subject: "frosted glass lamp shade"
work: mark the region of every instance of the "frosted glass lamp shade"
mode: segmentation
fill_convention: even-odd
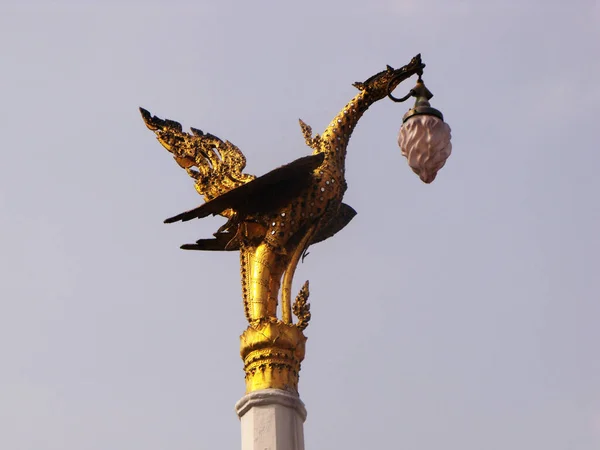
[[[452,148],[450,127],[442,120],[436,116],[423,114],[411,116],[402,126],[398,138],[398,143],[411,168],[420,178],[424,183],[431,183],[435,178],[438,172],[444,165],[451,153]]]

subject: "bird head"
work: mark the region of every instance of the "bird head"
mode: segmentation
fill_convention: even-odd
[[[357,82],[352,85],[358,89],[379,99],[383,98],[396,88],[401,82],[415,74],[421,75],[425,66],[421,60],[421,55],[418,54],[406,65],[398,69],[395,69],[388,65],[385,70],[372,76],[363,82]]]

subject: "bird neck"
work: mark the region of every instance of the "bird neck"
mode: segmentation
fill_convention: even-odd
[[[372,104],[384,97],[377,92],[369,92],[362,89],[353,99],[349,101],[335,117],[325,131],[321,134],[321,145],[320,151],[326,154],[326,160],[331,164],[336,166],[343,173],[345,169],[345,159],[348,144],[353,131],[361,117]]]

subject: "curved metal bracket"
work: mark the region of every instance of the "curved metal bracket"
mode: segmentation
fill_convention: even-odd
[[[415,73],[418,75],[417,86],[409,91],[410,92],[403,97],[397,98],[392,95],[392,85],[396,84],[398,80],[402,81],[406,78],[400,76],[396,76],[391,79],[388,83],[387,90],[387,95],[392,101],[397,102],[403,102],[407,100],[411,97],[417,97],[420,92],[418,92],[421,85],[424,87],[422,79],[423,72],[422,68]]]
[[[409,99],[410,97],[415,96],[415,92],[412,88],[404,97],[398,98],[394,97],[391,92],[389,84],[388,85],[388,93],[387,95],[392,101],[397,102],[403,102]]]

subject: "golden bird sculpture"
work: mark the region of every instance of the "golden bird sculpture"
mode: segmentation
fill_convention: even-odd
[[[224,216],[228,221],[212,236],[180,247],[187,250],[236,251],[240,252],[243,304],[249,327],[241,336],[241,355],[245,364],[247,392],[268,388],[282,389],[297,393],[298,374],[303,357],[306,338],[303,333],[310,318],[307,281],[292,304],[292,281],[297,264],[309,247],[334,235],[345,227],[356,214],[354,209],[342,202],[347,186],[345,176],[346,150],[353,131],[361,117],[371,105],[387,96],[399,83],[415,74],[421,75],[424,66],[419,54],[399,70],[390,67],[362,82],[353,83],[359,92],[342,108],[322,134],[313,136],[311,128],[300,120],[303,136],[312,153],[258,177],[244,173],[246,159],[238,147],[211,134],[192,128],[190,133],[184,132],[178,122],[161,119],[140,107],[145,125],[156,134],[158,140],[173,156],[175,160],[195,181],[195,187],[206,203],[165,220],[166,223],[196,219],[214,215]],[[281,319],[277,315],[279,302],[281,306]],[[293,322],[292,311],[298,317]]]

